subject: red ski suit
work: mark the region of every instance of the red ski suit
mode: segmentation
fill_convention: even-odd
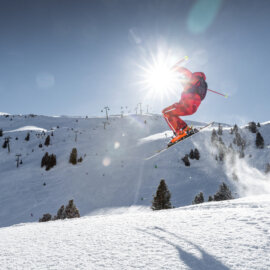
[[[184,79],[182,83],[184,88],[179,103],[176,103],[166,108],[162,112],[164,117],[169,126],[177,136],[179,134],[180,130],[184,129],[187,125],[179,116],[183,116],[190,115],[194,114],[197,110],[201,103],[201,99],[200,95],[192,90],[196,87],[199,82],[200,77],[205,80],[206,78],[205,74],[201,72],[197,72],[193,73],[187,69],[182,67],[177,67],[177,71],[184,75]]]

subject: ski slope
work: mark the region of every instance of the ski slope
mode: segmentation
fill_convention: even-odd
[[[132,269],[183,269],[222,270],[233,269],[238,270],[253,269],[266,270],[270,268],[269,256],[270,250],[270,195],[260,195],[229,201],[204,203],[204,204],[160,211],[142,211],[135,213],[129,210],[124,213],[92,216],[71,220],[55,221],[44,223],[31,223],[16,225],[0,229],[0,261],[1,269]]]
[[[112,116],[104,127],[106,119],[97,117],[86,118],[80,117],[55,117],[23,115],[0,115],[0,126],[4,133],[0,140],[2,145],[5,137],[10,136],[10,154],[7,149],[0,148],[0,182],[1,186],[0,199],[0,227],[26,222],[36,222],[45,212],[54,215],[61,205],[73,199],[82,216],[125,211],[131,207],[135,210],[149,209],[152,200],[161,179],[165,180],[172,195],[171,200],[173,206],[177,207],[190,205],[196,195],[202,191],[206,200],[217,191],[220,184],[224,182],[228,185],[236,198],[246,196],[270,193],[269,176],[264,173],[265,164],[270,160],[269,138],[270,124],[266,123],[259,128],[265,140],[265,149],[255,149],[255,135],[243,127],[240,132],[247,140],[247,148],[243,159],[236,158],[233,166],[225,162],[215,161],[215,150],[212,146],[210,140],[212,128],[209,128],[163,153],[154,159],[146,161],[145,158],[166,145],[171,135],[165,122],[160,115],[144,115]],[[40,167],[41,160],[45,152],[57,155],[57,165],[48,171]],[[181,159],[195,147],[199,149],[201,157],[199,161],[191,159],[191,167],[186,167]],[[69,156],[73,146],[78,149],[78,157],[83,156],[83,162],[74,166],[69,163]],[[233,135],[229,134],[229,127],[225,127],[222,138],[227,146],[233,141]],[[39,148],[40,143],[44,144],[45,137],[53,132],[50,145]],[[23,164],[16,168],[16,154],[21,154]],[[202,126],[206,123],[188,122],[196,126]],[[26,133],[30,131],[30,140],[25,142]],[[234,180],[233,174],[238,175],[238,181]]]

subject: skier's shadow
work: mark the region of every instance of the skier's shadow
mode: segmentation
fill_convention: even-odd
[[[229,270],[229,268],[213,257],[213,256],[206,252],[197,245],[187,240],[182,237],[180,237],[173,233],[167,231],[159,227],[153,227],[150,229],[164,232],[181,240],[186,242],[198,250],[201,254],[201,258],[199,258],[181,248],[180,246],[168,240],[164,237],[160,236],[155,233],[147,231],[148,230],[136,229],[144,233],[146,233],[159,239],[174,247],[178,252],[179,254],[179,259],[182,261],[191,269],[210,270],[208,269],[223,270]]]

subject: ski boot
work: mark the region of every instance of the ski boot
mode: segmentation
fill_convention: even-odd
[[[172,138],[172,140],[168,143],[168,147],[183,139],[184,138],[189,136],[193,134],[194,133],[192,127],[186,126],[184,129],[180,130],[176,136]]]

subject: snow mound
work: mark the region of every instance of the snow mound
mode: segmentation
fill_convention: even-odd
[[[25,126],[12,130],[8,131],[4,131],[8,133],[9,132],[18,132],[25,131],[29,131],[44,132],[42,131],[47,132],[47,130],[46,129],[34,126]]]
[[[236,270],[261,269],[270,269],[269,255],[270,249],[269,241],[270,237],[269,223],[270,209],[270,196],[260,196],[223,202],[216,202],[168,210],[137,213],[129,213],[100,216],[93,216],[69,220],[22,224],[0,229],[0,250],[2,250],[0,257],[0,264],[2,269],[108,269],[112,270],[125,269],[167,269]]]

